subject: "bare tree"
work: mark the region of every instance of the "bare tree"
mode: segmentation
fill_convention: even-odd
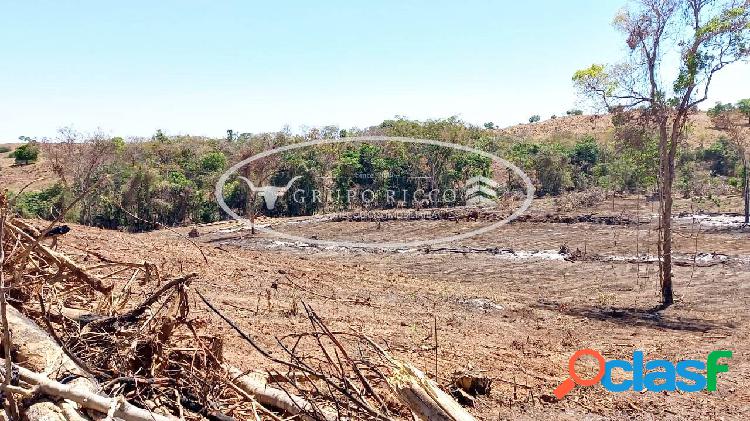
[[[96,183],[100,183],[104,167],[112,162],[115,158],[116,144],[111,137],[100,131],[89,134],[84,134],[66,126],[58,131],[58,137],[53,141],[44,144],[44,151],[51,164],[54,173],[58,176],[65,190],[77,196],[92,189]],[[82,200],[82,218],[86,223],[89,216],[93,197],[88,196]]]
[[[716,114],[711,117],[715,127],[727,133],[729,140],[737,150],[742,162],[743,192],[744,206],[744,220],[745,224],[750,223],[750,188],[748,184],[750,177],[748,173],[748,150],[750,146],[750,124],[744,125],[744,115],[736,109],[732,109]]]
[[[259,186],[264,185],[274,172],[278,170],[281,164],[281,158],[279,154],[275,154],[253,162],[242,167],[238,172],[244,177]],[[265,150],[269,150],[282,145],[288,143],[288,135],[282,131],[273,135],[267,134],[251,137],[250,141],[239,153],[239,160],[243,161]],[[251,233],[255,235],[255,218],[259,211],[257,205],[259,201],[258,196],[255,192],[251,191],[248,184],[247,192],[246,215],[248,215],[251,223]]]
[[[624,33],[630,53],[623,63],[609,66],[595,65],[575,73],[573,80],[580,92],[610,110],[618,109],[627,110],[642,109],[639,114],[656,132],[659,142],[659,182],[661,226],[659,232],[660,269],[662,309],[673,303],[672,271],[672,188],[675,175],[675,160],[678,146],[683,141],[690,112],[707,99],[710,86],[715,74],[731,63],[746,59],[750,56],[750,0],[637,0],[615,17],[614,25]],[[679,52],[679,67],[676,79],[669,81],[665,80],[671,69],[664,70],[672,61],[671,53]]]

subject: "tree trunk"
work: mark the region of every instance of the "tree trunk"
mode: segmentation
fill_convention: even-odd
[[[440,389],[435,382],[430,379],[422,372],[411,364],[393,361],[396,365],[392,374],[385,378],[391,388],[399,398],[411,411],[415,420],[434,421],[475,421],[475,418],[449,395]]]
[[[663,307],[670,306],[673,302],[672,271],[672,234],[671,225],[672,201],[672,179],[664,181],[662,201],[662,250],[661,277],[662,281],[661,286],[662,303]]]
[[[744,223],[749,225],[750,221],[750,189],[748,185],[748,181],[750,177],[748,173],[748,160],[747,155],[743,149],[742,153],[743,159],[743,186],[744,208]]]
[[[660,266],[660,277],[661,285],[662,307],[665,308],[673,304],[672,271],[672,234],[671,230],[672,196],[672,188],[674,172],[674,161],[671,154],[672,145],[669,141],[676,142],[673,132],[671,137],[667,128],[667,121],[665,118],[660,124],[659,140],[660,152],[660,169],[659,173],[660,191],[660,211],[661,221],[659,240],[659,248],[661,253]]]

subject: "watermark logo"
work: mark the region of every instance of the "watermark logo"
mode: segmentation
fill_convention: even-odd
[[[283,197],[290,188],[294,182],[301,178],[301,176],[297,176],[288,181],[286,185],[282,187],[272,186],[255,187],[251,181],[245,177],[241,176],[238,176],[239,179],[245,181],[251,191],[258,194],[259,196],[263,197],[265,205],[268,210],[274,210],[276,202],[279,197]]]
[[[562,382],[553,392],[559,401],[574,389],[576,384],[585,387],[592,386],[600,382],[605,389],[611,392],[624,392],[629,390],[659,392],[678,390],[682,392],[716,391],[718,373],[730,371],[728,365],[718,361],[723,358],[728,359],[732,357],[732,351],[726,350],[716,350],[709,353],[705,362],[701,360],[683,360],[676,363],[666,360],[660,359],[644,361],[645,357],[643,351],[634,351],[631,361],[621,360],[612,360],[606,361],[600,353],[591,349],[583,349],[574,353],[568,364],[569,378]],[[585,356],[593,357],[599,363],[596,375],[591,378],[583,378],[578,375],[575,366],[579,359]],[[628,378],[619,380],[612,375],[615,370],[622,371]]]
[[[355,248],[404,249],[428,246],[466,239],[492,231],[514,220],[530,207],[534,194],[534,187],[529,177],[515,165],[496,155],[464,145],[434,140],[384,136],[365,136],[330,139],[321,139],[287,145],[262,152],[238,162],[221,175],[216,185],[215,196],[221,209],[233,218],[255,228],[255,230],[287,240],[322,246],[338,246]],[[293,184],[302,177],[298,175],[282,186],[269,185],[258,187],[247,178],[239,175],[241,169],[247,170],[246,174],[251,174],[254,167],[260,164],[264,158],[298,149],[345,143],[372,144],[381,144],[386,147],[398,142],[428,146],[433,150],[438,147],[456,150],[486,160],[492,168],[507,170],[509,178],[512,173],[523,187],[523,199],[519,200],[508,216],[467,232],[455,233],[444,237],[403,241],[395,238],[379,241],[364,241],[360,238],[348,240],[323,240],[314,235],[306,237],[272,229],[268,226],[253,225],[249,219],[240,215],[227,204],[224,195],[224,187],[230,179],[238,179],[246,183],[250,190],[264,199],[266,209],[271,210],[278,208],[278,199],[284,197],[291,197],[296,204],[316,203],[316,199],[326,201],[325,195],[318,191],[293,190]],[[444,206],[458,202],[459,196],[454,189],[423,188],[423,174],[412,174],[407,177],[414,188],[410,190],[390,190],[364,188],[360,191],[351,189],[343,193],[343,201],[359,203],[365,210],[373,204],[381,203],[393,209],[403,208],[406,202],[417,210],[433,206]],[[478,176],[468,179],[465,183],[466,192],[465,203],[470,206],[494,204],[498,196],[497,191],[499,184],[490,178]],[[368,186],[367,177],[362,176],[361,186]],[[420,158],[417,152],[413,159],[418,162]]]
[[[496,189],[500,186],[497,182],[489,178],[481,176],[475,176],[466,181],[467,189],[466,194],[467,198],[466,205],[479,206],[491,206],[495,204],[495,200],[497,197]]]

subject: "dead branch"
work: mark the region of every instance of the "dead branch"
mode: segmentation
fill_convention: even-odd
[[[12,367],[18,371],[21,380],[32,385],[38,386],[41,392],[49,396],[66,399],[76,403],[84,408],[91,409],[106,414],[114,407],[114,417],[119,417],[127,421],[174,421],[178,418],[156,414],[144,409],[136,407],[126,401],[114,398],[109,398],[93,393],[82,388],[69,384],[64,384],[51,380],[43,375],[16,365]]]
[[[304,414],[314,413],[314,406],[302,397],[287,394],[284,390],[271,387],[264,383],[246,374],[240,370],[226,363],[225,368],[231,376],[230,380],[243,390],[256,398],[259,403],[274,408],[281,410],[286,413],[292,415],[302,415],[304,419],[312,419]],[[337,419],[336,414],[332,413],[323,413],[324,420],[332,421]]]
[[[194,272],[174,279],[165,284],[135,308],[121,315],[105,317],[89,322],[89,328],[93,328],[99,326],[103,326],[126,323],[133,323],[139,317],[167,292],[179,285],[185,284],[198,275]]]
[[[4,236],[6,226],[7,210],[5,206],[6,198],[5,192],[0,192],[0,317],[2,318],[4,353],[7,359],[5,366],[6,374],[12,368],[11,351],[11,337],[7,314],[8,303],[7,302],[7,290],[5,281],[4,270],[6,262],[6,257],[4,247],[2,243]],[[8,402],[9,411],[12,416],[17,416],[17,404],[12,393],[7,393],[6,398]],[[2,390],[7,391],[11,381],[10,376],[3,377]]]
[[[114,285],[105,285],[102,280],[74,262],[68,257],[51,249],[40,243],[25,232],[10,222],[6,222],[6,226],[14,233],[27,241],[28,252],[35,250],[39,251],[47,258],[53,261],[59,266],[68,270],[75,276],[79,278],[95,290],[104,294],[109,294]]]

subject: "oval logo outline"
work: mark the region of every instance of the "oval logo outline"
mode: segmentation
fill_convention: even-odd
[[[255,225],[255,230],[288,240],[322,246],[335,246],[353,248],[378,249],[408,249],[447,243],[463,240],[492,231],[516,219],[528,209],[533,201],[535,189],[530,179],[520,168],[501,157],[482,150],[459,144],[428,139],[388,136],[360,136],[334,139],[320,139],[281,146],[256,154],[237,163],[231,167],[221,175],[216,184],[215,195],[220,208],[235,220],[249,224],[249,220],[240,216],[227,205],[223,196],[223,188],[230,176],[246,165],[265,157],[296,149],[319,145],[362,142],[371,143],[399,142],[430,145],[444,147],[476,154],[490,159],[511,170],[524,181],[526,188],[526,197],[516,211],[506,218],[484,227],[464,233],[435,239],[406,242],[388,242],[384,243],[374,242],[365,243],[360,242],[314,239],[280,232],[269,228]]]

